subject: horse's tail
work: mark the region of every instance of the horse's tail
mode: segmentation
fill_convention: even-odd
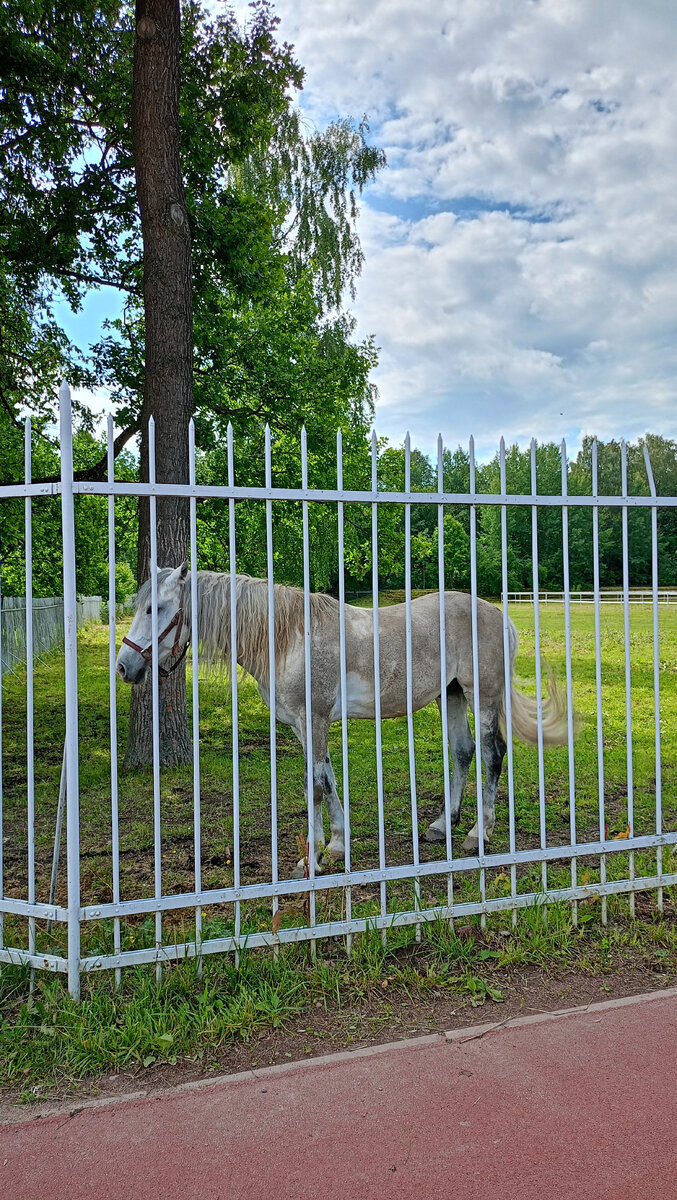
[[[523,694],[513,684],[514,667],[518,644],[518,635],[513,623],[509,622],[510,676],[511,725],[513,734],[525,742],[532,744],[538,744],[538,710],[536,698]],[[547,745],[565,744],[568,739],[568,718],[566,698],[557,682],[549,665],[545,664],[547,679],[542,707],[542,721],[543,743]],[[505,696],[502,701],[499,716],[504,735],[506,726]],[[573,730],[576,734],[580,723],[578,716],[573,713]]]

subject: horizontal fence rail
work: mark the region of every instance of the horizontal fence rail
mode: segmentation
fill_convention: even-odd
[[[190,423],[190,481],[182,486],[156,483],[154,427],[149,425],[149,483],[115,481],[112,419],[108,423],[108,478],[103,484],[73,481],[70,392],[61,388],[61,481],[32,483],[28,421],[24,483],[0,486],[0,501],[23,499],[26,551],[26,598],[2,601],[2,666],[20,652],[26,665],[25,779],[0,775],[0,962],[65,973],[72,996],[79,997],[81,973],[125,968],[186,958],[289,944],[341,937],[349,953],[354,935],[410,925],[416,938],[429,920],[516,920],[519,910],[543,903],[567,903],[576,922],[581,905],[598,901],[603,922],[612,898],[625,896],[633,913],[640,894],[652,893],[659,911],[677,876],[677,799],[672,764],[664,768],[665,723],[675,720],[675,677],[662,640],[672,637],[677,589],[659,587],[659,512],[677,508],[677,498],[658,495],[646,446],[644,456],[649,495],[628,494],[627,448],[621,443],[621,495],[599,495],[596,443],[592,449],[592,495],[570,495],[566,444],[561,445],[561,495],[541,495],[535,442],[528,494],[508,492],[505,443],[499,446],[500,491],[477,492],[474,444],[469,442],[469,491],[445,492],[442,438],[437,449],[437,492],[412,491],[412,452],[408,435],[404,444],[404,491],[381,490],[377,437],[372,440],[370,488],[344,488],[343,438],[337,434],[335,487],[309,488],[307,433],[300,436],[300,488],[272,486],[272,433],[264,431],[263,487],[239,486],[235,476],[234,434],[228,429],[225,482],[205,485],[197,479],[194,426]],[[76,631],[83,618],[100,621],[100,598],[76,599],[75,497],[98,496],[107,507],[109,595],[115,595],[116,498],[146,496],[150,500],[151,566],[148,624],[153,759],[150,777],[121,774],[119,707],[129,704],[129,691],[115,674],[121,636],[114,604],[108,605],[106,724],[82,706],[86,683]],[[158,661],[168,603],[158,569],[156,505],[166,495],[188,500],[190,564],[182,583],[177,637],[190,641],[188,690],[193,762],[169,782],[161,765],[160,715],[163,680]],[[63,740],[51,752],[62,764],[58,794],[47,802],[36,741],[37,657],[48,649],[43,617],[64,649]],[[202,601],[205,577],[198,569],[198,501],[223,501],[223,543],[229,567],[220,586],[223,664],[231,685],[199,670],[217,644]],[[32,515],[44,496],[61,497],[64,597],[50,601],[33,598]],[[312,598],[311,506],[330,505],[335,523],[337,601]],[[395,504],[402,510],[404,588],[397,612],[379,591],[379,548],[384,510]],[[470,597],[445,597],[445,515],[450,506],[468,516]],[[299,592],[290,593],[274,581],[276,510],[299,505]],[[437,595],[412,594],[412,512],[419,505],[436,506],[436,562],[426,574]],[[371,589],[351,592],[346,583],[346,530],[353,504],[363,506],[370,530]],[[259,504],[266,574],[258,583],[237,573],[239,504]],[[500,545],[500,602],[491,608],[478,595],[483,512],[493,508]],[[588,533],[594,585],[588,592],[570,588],[570,523],[577,509],[590,510]],[[508,591],[512,516],[527,510],[532,591]],[[618,512],[620,588],[600,587],[600,512]],[[563,591],[540,589],[539,558],[547,514],[555,516],[562,555]],[[651,587],[633,588],[629,533],[632,512],[645,512],[651,556]],[[80,769],[83,760],[104,757],[109,778],[106,821]],[[558,746],[553,746],[547,662],[555,647],[565,706],[558,712]],[[50,889],[35,848],[44,844],[46,802],[56,824]],[[204,788],[201,752],[206,740],[228,769]],[[204,710],[219,690],[219,741]],[[269,712],[263,721],[247,674],[256,678]],[[59,866],[62,821],[66,829],[65,861]],[[586,710],[580,731],[576,714],[579,698]],[[522,643],[517,651],[514,622],[521,621]],[[516,738],[528,725],[531,748]]]

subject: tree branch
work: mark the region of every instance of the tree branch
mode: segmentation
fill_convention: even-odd
[[[142,296],[142,291],[138,286],[124,283],[120,280],[109,279],[85,272],[80,272],[73,270],[65,270],[60,273],[65,276],[73,279],[77,282],[83,283],[96,284],[110,287],[127,292],[134,295]]]
[[[21,421],[17,419],[13,408],[7,398],[3,387],[0,386],[0,400],[8,415],[11,423],[17,430],[23,430],[23,425]]]
[[[107,452],[101,459],[91,466],[74,472],[74,481],[79,482],[101,482],[105,480],[108,459]],[[116,458],[133,435],[138,432],[140,427],[138,422],[123,431],[113,440],[113,457]],[[55,483],[60,481],[61,474],[55,474],[32,479],[32,483]],[[8,482],[24,482],[20,481],[6,481]]]

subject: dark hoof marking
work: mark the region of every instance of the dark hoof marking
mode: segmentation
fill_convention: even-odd
[[[446,833],[437,829],[432,826],[430,826],[427,830],[424,836],[425,841],[432,843],[444,842],[446,839]]]

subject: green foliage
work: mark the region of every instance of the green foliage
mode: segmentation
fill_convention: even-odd
[[[353,291],[363,258],[356,232],[357,196],[384,164],[383,152],[368,143],[368,124],[339,117],[325,131],[307,130],[292,103],[304,75],[289,46],[276,41],[277,21],[267,0],[257,1],[243,30],[228,11],[211,16],[199,3],[182,3],[181,159],[190,221],[194,280],[194,403],[200,479],[225,482],[227,425],[234,424],[236,481],[262,484],[263,425],[271,424],[274,483],[299,484],[299,432],[305,423],[310,447],[309,469],[314,483],[335,477],[335,430],[343,430],[346,481],[361,487],[375,391],[368,378],[377,356],[372,340],[354,342],[354,321],[341,310],[343,295]],[[0,132],[0,404],[17,434],[27,408],[39,433],[53,420],[58,381],[110,387],[119,425],[132,431],[139,421],[144,382],[144,338],[141,234],[136,199],[130,128],[133,5],[23,4],[10,0],[0,15],[0,95],[9,99]],[[68,343],[54,316],[54,302],[64,296],[76,310],[89,290],[107,284],[126,295],[124,316],[110,321],[88,359]],[[107,593],[104,516],[98,501],[78,498],[78,587]],[[315,587],[331,587],[336,578],[336,515],[314,507],[311,523]],[[265,559],[263,507],[238,506],[238,564],[244,570],[263,572]],[[292,507],[276,513],[277,564],[283,578],[299,582],[301,543],[299,512]],[[35,581],[39,591],[56,591],[61,561],[55,513],[45,503],[34,515],[46,552]],[[3,579],[14,593],[23,589],[21,506],[17,503],[3,519]],[[201,565],[228,567],[222,505],[200,505]],[[132,566],[136,504],[117,505],[122,556]],[[21,455],[14,452],[15,437],[1,452],[3,480],[22,478]],[[58,472],[48,442],[41,474]],[[88,413],[79,413],[83,429],[92,428]]]
[[[101,497],[81,495],[75,497],[76,588],[81,595],[108,594],[108,531],[107,500]],[[33,499],[30,508],[33,553],[32,566],[33,595],[40,596],[62,595],[63,587],[61,511],[59,498],[47,495]],[[0,509],[0,565],[2,593],[9,596],[24,596],[26,584],[25,530],[26,510],[24,499],[4,499]],[[136,503],[134,499],[121,498],[116,501],[116,572],[128,595],[136,588],[130,564],[135,561],[136,529]],[[0,417],[0,483],[24,476],[24,429],[18,430],[5,417]],[[33,432],[31,440],[31,479],[59,476],[59,451],[50,441]],[[75,434],[73,450],[75,469],[84,468],[99,460],[105,452],[105,446],[84,429]],[[136,478],[136,463],[130,454],[122,453],[116,463],[116,478],[123,480]]]
[[[121,604],[133,596],[136,590],[136,578],[129,563],[123,560],[115,563],[115,604]],[[97,585],[96,593],[109,600],[109,583],[108,564],[101,564]]]
[[[486,597],[500,596],[502,588],[502,542],[500,506],[482,504],[476,507],[477,592]],[[532,510],[530,505],[507,506],[506,523],[506,553],[509,591],[530,590],[534,587]],[[446,505],[443,525],[445,586],[462,590],[470,590],[469,505]],[[438,535],[436,505],[412,505],[412,574],[414,586],[437,587]],[[538,587],[560,591],[563,587],[562,510],[558,505],[537,509]],[[573,590],[590,590],[594,586],[592,509],[572,506],[568,510],[570,584]],[[621,587],[623,580],[621,509],[607,506],[598,509],[599,577],[600,587]],[[652,572],[650,510],[631,508],[628,512],[628,565],[630,586],[651,586]],[[380,547],[380,578],[385,587],[403,587],[404,572],[404,520],[400,506],[392,506],[379,522],[386,544]],[[657,510],[659,585],[672,587],[677,581],[677,508],[665,507]],[[658,496],[677,496],[677,442],[649,434],[646,439]],[[536,486],[539,495],[562,495],[562,465],[560,448],[550,443],[535,446]],[[599,495],[621,496],[621,449],[618,442],[597,443]],[[514,445],[506,449],[506,485],[508,494],[530,495],[532,489],[531,452]],[[586,438],[575,460],[568,464],[568,490],[570,495],[592,495],[592,438]],[[447,493],[469,493],[469,465],[466,453],[459,447],[456,452],[443,454],[444,488]],[[629,495],[649,495],[642,442],[627,445],[627,483]],[[386,490],[403,490],[404,449],[388,447],[379,460],[379,479]],[[500,494],[499,456],[476,468],[477,493]],[[412,451],[412,491],[436,491],[432,464],[413,466],[418,452]],[[423,571],[429,559],[428,580]]]
[[[365,380],[374,359],[374,347],[352,343],[353,324],[340,313],[342,295],[353,288],[363,259],[355,228],[357,194],[384,164],[383,152],[367,144],[368,125],[340,118],[325,131],[306,132],[291,101],[304,76],[290,46],[276,42],[277,19],[266,0],[253,4],[246,29],[239,29],[231,12],[213,15],[191,0],[182,5],[181,157],[190,221],[194,273],[195,399],[199,442],[206,447],[221,435],[217,421],[239,414],[243,423],[266,413],[288,420],[289,375],[303,373],[306,398],[316,386],[321,408],[335,401],[334,426],[351,406],[359,423],[368,415],[371,392]],[[46,419],[53,413],[57,379],[110,385],[122,426],[137,422],[143,389],[143,330],[141,240],[132,160],[130,120],[133,4],[23,4],[10,0],[0,16],[0,93],[4,101],[0,134],[0,339],[0,398],[14,418],[21,404]],[[64,295],[76,309],[88,290],[105,284],[122,291],[127,298],[124,318],[112,322],[87,364],[68,343],[53,316],[53,301]]]

